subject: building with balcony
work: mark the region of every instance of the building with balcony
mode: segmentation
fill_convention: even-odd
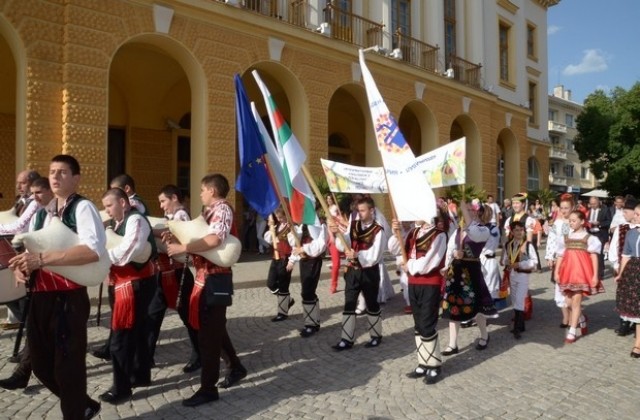
[[[562,86],[556,86],[553,90],[553,94],[548,97],[549,108],[548,129],[551,146],[549,153],[549,188],[559,192],[571,192],[577,194],[592,190],[596,187],[597,182],[590,170],[588,162],[580,162],[574,147],[573,140],[577,134],[576,123],[576,118],[582,111],[582,105],[571,100],[571,90],[567,90]]]
[[[310,171],[321,176],[320,157],[361,165],[381,165],[357,58],[358,48],[378,46],[377,53],[367,53],[367,63],[389,108],[417,156],[463,136],[467,139],[467,181],[501,198],[529,187],[546,188],[549,156],[547,116],[547,9],[560,0],[161,0],[29,0],[0,0],[0,143],[4,170],[0,175],[0,208],[10,207],[16,171],[29,167],[45,173],[51,156],[64,152],[78,156],[83,168],[82,192],[97,201],[111,177],[126,171],[136,179],[138,192],[151,202],[162,184],[174,183],[198,197],[198,181],[206,172],[217,171],[234,180],[238,174],[233,76],[240,73],[262,116],[267,113],[250,71],[257,69],[308,155]],[[230,198],[240,210],[243,200],[232,191]]]

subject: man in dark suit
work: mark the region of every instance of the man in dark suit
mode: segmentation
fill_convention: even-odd
[[[590,227],[589,232],[598,238],[602,244],[601,252],[598,257],[598,276],[601,281],[604,277],[604,253],[605,245],[609,240],[609,230],[612,220],[610,211],[606,206],[602,206],[599,198],[595,197],[590,197],[589,202],[589,211],[587,215],[587,219]]]

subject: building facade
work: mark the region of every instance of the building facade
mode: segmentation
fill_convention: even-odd
[[[548,100],[549,104],[548,129],[551,146],[549,158],[549,185],[552,190],[559,192],[570,192],[576,194],[587,192],[595,188],[597,182],[590,170],[588,162],[580,162],[578,155],[574,148],[573,140],[578,133],[576,127],[576,118],[581,113],[583,108],[581,104],[572,101],[571,92],[560,85],[555,87]]]
[[[0,177],[0,209],[11,206],[15,172],[27,167],[46,173],[50,158],[57,153],[75,154],[83,168],[82,192],[97,201],[111,177],[125,171],[136,179],[138,192],[148,200],[154,200],[161,185],[174,182],[197,198],[201,176],[216,170],[234,181],[238,168],[234,106],[233,75],[240,74],[261,115],[267,113],[250,71],[257,69],[308,155],[311,172],[321,175],[319,159],[324,157],[358,165],[379,166],[380,162],[357,58],[358,48],[378,46],[378,52],[367,54],[367,61],[381,92],[416,156],[463,136],[467,138],[467,181],[500,197],[526,189],[532,164],[539,173],[548,173],[549,142],[546,122],[547,108],[547,9],[560,0],[242,0],[0,0],[0,119],[1,172]],[[232,191],[231,199],[240,209],[242,200]],[[547,187],[547,180],[540,178],[540,187]]]

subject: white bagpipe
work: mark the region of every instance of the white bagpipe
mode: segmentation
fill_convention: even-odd
[[[107,251],[118,246],[123,242],[124,236],[119,235],[115,233],[113,229],[109,228],[106,231],[106,238],[107,240],[106,245]],[[146,263],[151,256],[152,250],[151,244],[147,241],[145,241],[145,245],[143,249],[137,254],[132,257],[132,261],[138,263]]]
[[[39,230],[31,232],[19,234],[15,236],[12,242],[15,246],[23,245],[28,252],[34,253],[38,253],[50,251],[60,251],[68,249],[80,244],[78,235],[68,227],[57,217],[53,217],[48,225]],[[95,286],[100,284],[108,275],[111,264],[106,248],[101,254],[98,261],[76,266],[47,266],[46,269],[67,278],[80,285],[85,286]]]
[[[241,242],[234,235],[227,235],[224,241],[218,246],[210,250],[203,252],[195,252],[215,264],[221,267],[231,267],[238,261],[242,250]],[[172,234],[183,244],[188,244],[196,241],[204,237],[209,227],[202,214],[200,216],[190,221],[168,221],[167,224]]]
[[[168,228],[168,224],[169,220],[165,218],[161,218],[150,216],[146,216],[153,230],[154,229],[164,229]],[[167,254],[166,244],[162,240],[161,238],[155,237],[156,246],[159,253]],[[181,263],[187,263],[187,254],[178,254],[171,257],[174,261]]]
[[[4,211],[0,212],[0,224],[7,224],[12,223],[17,220],[20,218],[16,215],[15,208],[11,208],[11,209]]]
[[[24,284],[20,283],[16,284],[12,270],[8,268],[9,260],[18,254],[11,244],[10,237],[0,237],[0,303],[6,303],[11,302],[26,296],[26,288]]]

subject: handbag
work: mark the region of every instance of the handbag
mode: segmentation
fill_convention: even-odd
[[[217,275],[207,279],[205,285],[206,306],[232,306],[232,301],[233,289],[232,274],[226,275]]]

